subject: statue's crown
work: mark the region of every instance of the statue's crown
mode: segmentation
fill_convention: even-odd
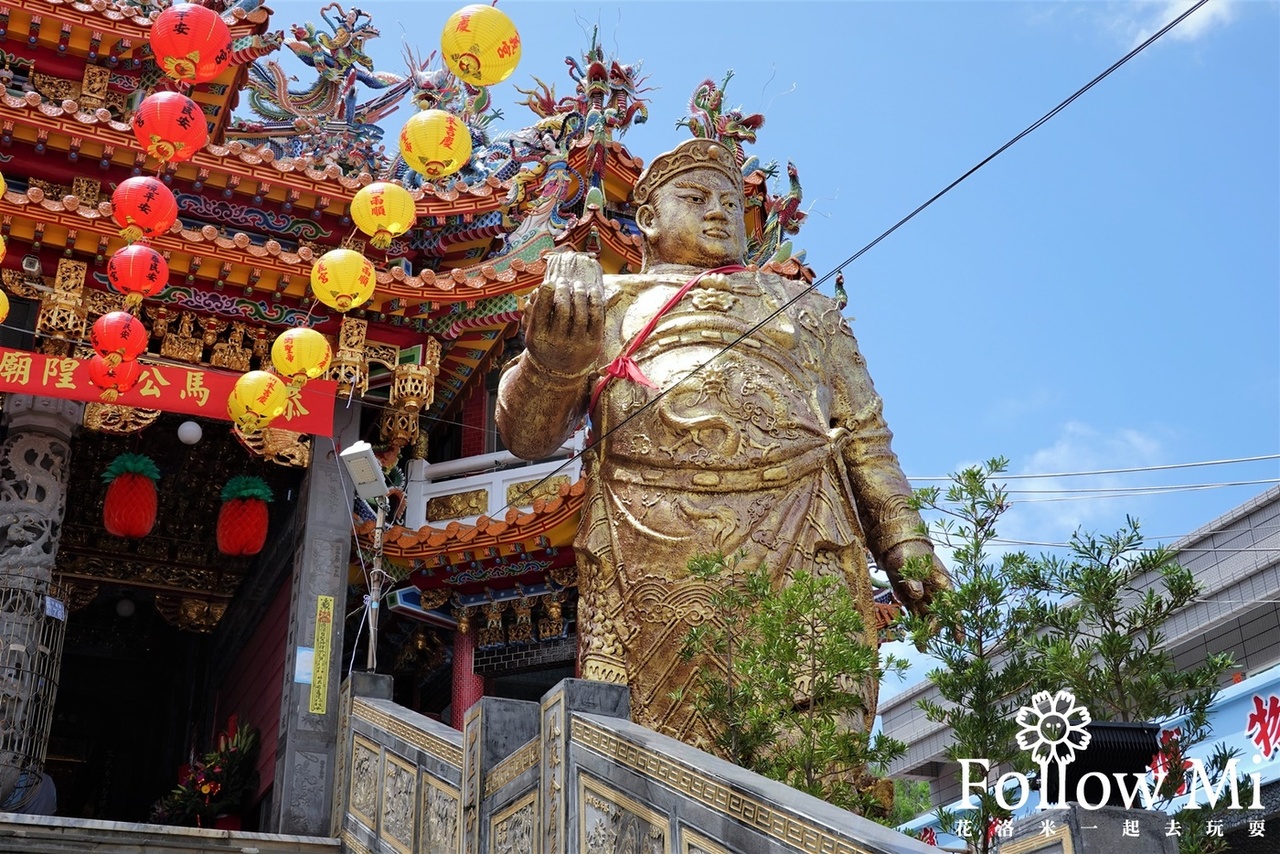
[[[703,138],[694,138],[682,142],[673,150],[659,155],[643,170],[634,187],[633,200],[636,205],[647,204],[652,193],[681,173],[700,168],[709,168],[722,172],[741,192],[743,187],[742,175],[731,151],[717,141]]]

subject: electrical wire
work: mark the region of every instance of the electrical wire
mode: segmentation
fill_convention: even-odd
[[[1130,487],[1111,490],[1080,490],[1086,493],[1092,492],[1096,494],[1071,494],[1054,497],[1022,498],[1012,502],[1018,504],[1053,503],[1059,502],[1148,496],[1196,492],[1210,489],[1227,488],[1249,485],[1280,483],[1280,479],[1263,479],[1265,480],[1231,482],[1196,485],[1183,485],[1167,487],[1152,486],[1146,487]]]
[[[369,617],[370,608],[367,602],[368,594],[366,594],[366,603],[359,609],[361,617],[356,634],[352,642],[352,653],[347,673],[349,679],[354,669],[354,663],[358,650],[364,627]],[[359,545],[360,541],[356,525],[354,514],[349,514],[353,537],[356,543],[355,552],[365,581],[366,589],[371,589],[371,574],[365,563],[363,553]],[[347,494],[347,484],[343,466],[337,449],[335,440],[331,437],[327,437],[330,442],[334,464],[338,472],[343,494]],[[350,486],[355,493],[354,483]]]
[[[1178,554],[1201,553],[1246,554],[1280,554],[1280,547],[1255,546],[1227,548],[1214,546],[1204,546],[1202,547],[1188,547],[1175,550]],[[1051,542],[1024,540],[999,537],[995,537],[990,540],[992,544],[1023,546],[1032,546],[1046,548],[1072,548],[1072,542]],[[1138,552],[1153,551],[1168,546],[1142,546],[1133,550]],[[1182,537],[1144,537],[1144,540],[1176,540]],[[1223,532],[1209,532],[1206,536],[1216,533]]]
[[[1245,457],[1172,464],[1096,470],[1076,472],[1064,472],[1033,474],[1001,474],[999,479],[1006,480],[1073,477],[1165,471],[1177,469],[1276,460],[1280,460],[1280,454],[1267,454]],[[951,481],[953,476],[908,477],[911,482]]]
[[[695,367],[683,378],[682,382],[698,374],[718,359],[755,334],[801,299],[808,295],[869,251],[1001,154],[1056,116],[1072,103],[1159,39],[1206,3],[1208,0],[1199,0],[1191,6],[1023,130],[932,196],[856,252],[788,300],[710,358]],[[677,387],[677,385],[660,391],[648,401],[603,434],[590,446],[579,452],[517,496],[518,499],[533,493],[552,477],[574,461],[646,411]],[[515,505],[516,501],[509,501],[495,516]]]
[[[1280,454],[1265,454],[1252,456],[1135,467],[1058,472],[1010,474],[1001,474],[999,480],[1031,480],[1158,472],[1194,468],[1280,460]],[[1122,487],[1089,489],[1035,490],[1007,490],[1007,494],[1102,492],[1131,490],[1138,494],[1152,494],[1156,491],[1193,491],[1210,488],[1280,482],[1279,478],[1251,481],[1224,482],[1209,484],[1191,484],[1175,487]],[[189,369],[202,367],[168,357],[146,354],[147,363],[161,366]],[[434,424],[487,432],[487,428],[458,421],[427,416],[422,416]],[[913,483],[950,482],[954,477],[950,475],[933,476],[907,476],[908,481]],[[362,409],[378,412],[392,411],[390,404],[361,399]],[[0,327],[26,333],[32,331],[0,322]],[[84,339],[63,339],[74,345],[88,346],[89,342]],[[351,396],[334,394],[333,401],[338,402]],[[580,453],[566,459],[566,465],[573,462]],[[503,466],[496,465],[479,473],[495,470]],[[330,442],[336,455],[336,446],[330,436]],[[559,467],[547,477],[560,472]],[[1024,499],[1021,504],[1034,499]]]
[[[1098,494],[1104,497],[1109,494],[1152,494],[1169,491],[1193,491],[1202,489],[1279,483],[1280,477],[1256,480],[1220,482],[1201,484],[1153,485],[1129,487],[1109,487],[1062,489],[1013,489],[1004,491],[1006,495],[1022,495],[1026,494],[1043,495],[1055,495]]]
[[[865,254],[1008,149],[1039,128],[1175,27],[1208,1],[1199,0],[1076,91],[958,177],[820,278],[816,280],[702,364],[695,367],[689,376],[695,375],[716,359],[738,346],[790,307]],[[1006,475],[1006,479],[1018,479],[1089,476],[1094,475],[1147,472],[1201,466],[1280,459],[1279,454],[1234,459],[1084,472]],[[1131,488],[1125,493],[1114,490],[1098,490],[1099,494],[1091,497],[1113,497],[1121,494],[1144,495],[1166,492],[1191,491],[1230,485],[1247,485],[1248,481],[1231,484],[1206,484],[1169,487]],[[671,389],[666,389],[601,436],[595,444],[599,444],[666,395]],[[519,497],[529,494],[583,455],[589,447],[574,454],[524,492]],[[488,428],[438,418],[428,418],[437,424],[484,431]],[[908,477],[911,482],[950,481],[950,476]],[[160,357],[152,362],[177,367],[191,367],[186,363]],[[1076,500],[1091,496],[1063,497],[1056,498],[1026,499],[1021,502]],[[377,410],[390,409],[389,405],[371,404],[362,401],[362,405]],[[360,554],[362,572],[368,581],[369,573]],[[516,502],[508,502],[495,516],[514,506]],[[330,436],[330,442],[336,456],[336,445]],[[1255,485],[1277,481],[1254,481]]]

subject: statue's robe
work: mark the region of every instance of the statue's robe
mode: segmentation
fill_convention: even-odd
[[[707,586],[688,575],[686,564],[698,552],[746,553],[745,568],[765,560],[779,586],[797,570],[844,577],[862,613],[867,644],[877,643],[866,547],[877,555],[903,541],[920,539],[918,514],[906,507],[910,489],[893,454],[882,408],[850,329],[833,301],[815,291],[801,295],[806,285],[769,274],[743,272],[706,279],[663,314],[633,358],[656,389],[622,378],[608,382],[590,416],[598,445],[587,454],[588,496],[575,546],[578,556],[580,654],[582,677],[631,685],[633,719],[692,744],[710,746],[713,730],[688,701],[699,661],[683,662],[679,653],[690,628],[713,617]],[[666,267],[645,274],[604,277],[607,302],[604,363],[612,361],[697,269]],[[863,726],[873,720],[877,685],[856,686],[868,705]],[[671,692],[686,692],[678,703]]]

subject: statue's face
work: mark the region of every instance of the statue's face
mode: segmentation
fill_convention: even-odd
[[[707,268],[742,262],[746,249],[746,242],[742,192],[727,176],[714,169],[695,169],[680,174],[656,190],[650,203],[643,205],[637,213],[637,223],[646,237],[649,263],[683,264]]]

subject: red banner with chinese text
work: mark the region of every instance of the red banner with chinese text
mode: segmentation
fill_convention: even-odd
[[[168,364],[158,365],[143,360],[143,371],[137,383],[110,403],[231,421],[226,403],[240,374],[217,370]],[[0,347],[0,392],[11,392],[103,403],[102,390],[90,381],[88,360],[58,357]],[[330,380],[312,380],[299,390],[291,390],[289,406],[284,415],[272,422],[271,427],[331,437],[337,382]]]

